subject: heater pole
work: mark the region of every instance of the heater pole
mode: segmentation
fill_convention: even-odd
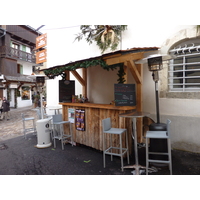
[[[157,121],[158,125],[160,123],[160,119],[159,106],[159,102],[158,89],[158,83],[159,82],[155,81],[155,91],[156,103],[156,107]]]

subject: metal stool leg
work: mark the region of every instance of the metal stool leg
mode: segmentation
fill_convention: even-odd
[[[128,135],[126,130],[125,134],[126,138],[126,142],[127,154],[127,161],[129,165],[130,162],[129,158],[129,154],[128,141]]]
[[[60,129],[61,139],[62,150],[64,150],[64,142],[63,138],[64,130],[63,125],[64,124],[60,125]]]
[[[53,125],[53,136],[54,144],[54,148],[56,148],[56,140],[55,136],[56,132],[55,131],[55,126],[57,125]]]
[[[124,171],[123,166],[123,160],[122,147],[122,135],[121,134],[119,135],[120,139],[119,137],[120,141],[120,148],[121,162],[121,167],[122,171]]]
[[[102,137],[103,141],[103,163],[105,169],[105,133],[103,133],[103,139]]]
[[[146,138],[146,175],[148,175],[149,161],[148,163],[149,158],[148,147],[148,138]]]
[[[33,121],[33,135],[36,135],[36,129],[35,120],[31,120]]]
[[[168,147],[168,153],[169,165],[170,175],[172,175],[172,164],[171,151],[171,144],[170,139],[167,139]]]
[[[71,138],[71,142],[73,147],[73,135],[72,130],[71,123],[69,123],[69,127]]]
[[[26,140],[26,134],[25,125],[25,121],[23,121],[23,127],[24,137]]]

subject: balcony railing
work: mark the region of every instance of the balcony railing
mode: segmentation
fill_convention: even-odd
[[[6,57],[22,60],[28,62],[35,63],[36,61],[35,55],[33,54],[28,53],[14,48],[6,46],[0,46],[0,57],[3,58],[1,57]]]

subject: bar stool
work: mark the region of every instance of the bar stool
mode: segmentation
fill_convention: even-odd
[[[105,156],[106,154],[111,155],[111,161],[113,160],[113,156],[117,156],[121,157],[121,168],[123,172],[123,157],[126,152],[127,154],[127,160],[129,165],[129,157],[128,144],[128,140],[127,131],[126,129],[116,128],[111,128],[111,119],[109,118],[107,118],[102,120],[103,132],[103,159],[104,169],[105,167]],[[119,139],[120,147],[118,147],[112,146],[112,135],[119,135]],[[105,136],[106,134],[110,134],[110,145],[107,149],[106,146],[106,141]],[[126,148],[122,148],[122,134],[125,133],[126,141]],[[115,153],[111,150],[114,150],[112,149],[119,150],[119,153]]]
[[[53,132],[54,148],[56,148],[56,139],[61,140],[62,150],[64,150],[64,143],[68,140],[66,139],[71,138],[71,143],[73,147],[73,138],[72,129],[70,121],[63,121],[62,118],[62,114],[58,114],[56,115],[52,115],[52,120]],[[65,134],[64,131],[64,124],[68,124],[69,126],[69,134]],[[57,129],[56,130],[56,125],[59,128]]]
[[[146,136],[146,175],[148,175],[148,171],[149,163],[165,163],[169,165],[170,175],[172,175],[172,165],[171,150],[170,133],[170,124],[171,122],[168,118],[167,123],[167,131],[147,131]],[[148,139],[151,139],[149,138],[156,139],[165,139],[167,140],[168,152],[149,152]],[[166,155],[168,156],[168,160],[159,160],[149,159],[149,154],[160,155]]]
[[[23,127],[24,137],[26,140],[26,133],[32,132],[34,134],[35,132],[35,136],[36,134],[37,130],[36,132],[35,118],[33,117],[26,118],[24,114],[25,113],[21,113],[23,123]],[[33,125],[32,127],[28,127],[27,129],[26,124],[27,121],[32,121]]]

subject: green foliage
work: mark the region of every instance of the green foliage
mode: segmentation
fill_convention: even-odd
[[[117,74],[119,78],[117,79],[119,80],[117,80],[119,84],[121,83],[122,85],[125,81],[124,76],[127,74],[124,72],[123,63],[119,66],[118,74]]]
[[[87,68],[93,66],[100,65],[102,68],[108,70],[113,68],[111,67],[109,67],[106,63],[106,62],[100,59],[98,60],[89,60],[81,62],[77,62],[77,63],[71,65],[67,65],[62,67],[57,68],[49,69],[44,70],[45,75],[49,77],[50,79],[54,79],[57,76],[61,75],[64,80],[65,78],[65,72],[66,70],[71,71],[75,70],[79,68]]]
[[[125,81],[123,77],[125,74],[123,68],[123,62],[122,64],[110,65],[110,66],[106,64],[107,63],[103,60],[99,59],[100,60],[89,60],[81,62],[78,62],[74,64],[68,65],[62,67],[46,69],[45,68],[44,73],[48,78],[53,79],[57,76],[61,76],[64,81],[65,79],[65,71],[71,71],[75,70],[79,68],[88,68],[88,67],[100,65],[103,69],[108,70],[106,71],[117,69],[119,66],[120,68],[117,75],[118,75],[119,79],[117,81],[120,83],[124,83],[124,81]]]
[[[81,33],[78,33],[75,39],[79,41],[83,39],[84,36],[86,40],[89,44],[92,44],[92,42],[95,42],[102,52],[103,53],[106,49],[110,48],[112,51],[116,50],[121,38],[121,33],[127,29],[127,25],[85,25],[81,25],[80,28],[81,29]]]

